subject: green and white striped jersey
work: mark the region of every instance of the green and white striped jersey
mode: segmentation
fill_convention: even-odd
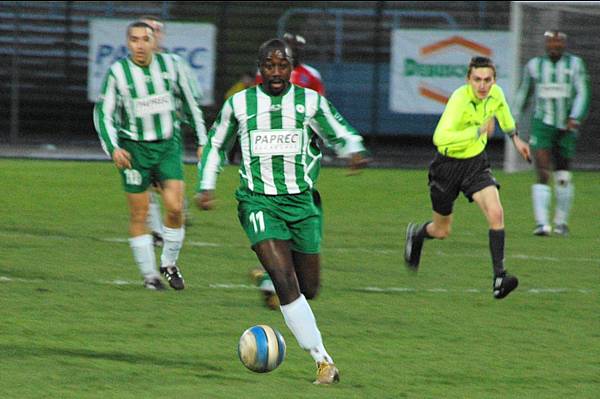
[[[94,123],[104,151],[111,156],[115,148],[119,148],[118,139],[122,138],[138,141],[152,141],[168,139],[180,133],[180,124],[183,118],[196,132],[198,143],[203,146],[207,141],[206,130],[202,114],[194,95],[193,83],[189,81],[189,73],[184,69],[184,65],[176,60],[172,55],[155,53],[152,61],[146,68],[136,64],[128,57],[115,62],[110,68],[102,86],[100,97],[94,108]],[[183,115],[178,115],[178,107]]]
[[[516,95],[513,110],[518,116],[530,99],[531,95],[535,90],[535,106],[534,117],[546,124],[561,129],[566,128],[567,120],[571,118],[580,121],[587,115],[590,103],[590,84],[585,64],[581,58],[565,52],[555,64],[547,55],[533,58],[527,63],[524,69],[521,85]]]
[[[190,66],[186,60],[177,54],[173,53],[164,52],[161,54],[166,54],[172,57],[174,61],[185,75],[189,83],[192,94],[196,100],[197,104],[200,104],[203,97],[203,93],[201,88],[199,87],[196,76],[193,73]],[[185,116],[183,113],[183,104],[181,104],[181,101],[178,101],[178,110],[184,118]],[[185,123],[192,124],[188,121],[184,121]]]
[[[266,93],[260,85],[238,92],[226,101],[208,135],[208,141],[198,168],[199,177],[197,190],[213,190],[216,185],[217,174],[237,134],[240,143],[242,158],[240,165],[241,186],[254,192],[269,195],[296,194],[312,188],[315,182],[311,178],[311,163],[320,161],[320,154],[310,150],[311,137],[316,133],[342,157],[364,150],[361,137],[326,99],[313,90],[290,84],[287,90],[279,96],[272,96]]]

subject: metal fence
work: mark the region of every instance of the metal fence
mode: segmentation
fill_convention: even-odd
[[[423,134],[423,126],[434,126],[437,116],[392,114],[388,108],[390,47],[391,28],[475,29],[508,30],[510,18],[510,3],[485,1],[461,2],[344,1],[268,2],[249,1],[181,2],[156,1],[134,2],[103,2],[65,1],[47,2],[8,1],[0,3],[0,53],[6,61],[0,65],[0,143],[68,143],[84,142],[97,143],[91,116],[93,104],[87,100],[87,54],[89,39],[88,21],[96,16],[135,19],[141,15],[155,14],[168,21],[211,22],[217,27],[217,49],[215,87],[216,106],[204,108],[207,123],[212,123],[222,102],[224,93],[243,72],[255,69],[256,50],[263,41],[287,31],[304,35],[307,40],[305,61],[321,70],[327,88],[328,96],[343,114],[367,136],[385,139],[386,143],[398,143]],[[592,140],[591,148],[599,148],[597,142]]]

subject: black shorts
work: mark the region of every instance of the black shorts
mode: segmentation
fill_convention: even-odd
[[[482,153],[474,157],[466,159],[460,159],[448,157],[437,153],[430,165],[428,179],[429,177],[430,196],[433,210],[438,213],[445,216],[450,215],[453,209],[453,204],[458,195],[461,191],[471,203],[473,200],[472,195],[486,187],[494,185],[499,189],[500,186],[492,175],[490,166],[486,152]]]

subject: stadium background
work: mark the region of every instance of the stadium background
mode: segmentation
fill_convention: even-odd
[[[304,35],[307,40],[305,61],[321,71],[327,90],[327,96],[348,119],[364,134],[375,159],[374,165],[387,166],[420,167],[427,165],[432,150],[428,126],[435,126],[436,116],[392,114],[388,108],[390,47],[390,28],[510,30],[511,2],[476,1],[468,2],[402,2],[398,1],[336,2],[315,1],[297,2],[220,1],[208,2],[89,2],[79,1],[45,2],[0,2],[0,53],[4,57],[0,67],[0,145],[6,154],[15,149],[42,147],[54,151],[58,146],[71,148],[72,153],[100,150],[91,116],[92,104],[87,99],[88,20],[95,17],[126,18],[134,19],[144,14],[158,15],[167,21],[188,21],[213,23],[217,28],[217,52],[215,82],[215,106],[204,108],[207,124],[211,125],[222,102],[223,94],[243,72],[254,68],[257,47],[265,40],[287,31]],[[539,5],[531,4],[524,16],[519,63],[543,52],[541,35],[546,28],[560,28],[569,34],[569,49],[584,58],[589,68],[592,85],[591,115],[583,125],[575,168],[600,170],[600,136],[596,133],[600,125],[600,117],[595,111],[600,100],[600,83],[597,79],[599,57],[592,42],[600,28],[594,21],[597,8],[579,5],[555,5],[553,10],[535,11]],[[501,164],[503,156],[503,140],[495,139],[488,148],[493,164]],[[188,135],[188,148],[193,139]]]

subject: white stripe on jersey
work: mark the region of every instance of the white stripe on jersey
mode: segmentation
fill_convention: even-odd
[[[141,68],[137,66],[128,60],[129,65],[136,93],[138,98],[142,98],[149,95],[146,85],[146,78]],[[144,128],[144,132],[137,132],[144,140],[148,141],[152,141],[157,139],[154,123],[152,115],[148,115],[141,118]],[[135,113],[132,117],[136,118]],[[135,106],[134,109],[135,112]]]
[[[222,148],[225,141],[227,132],[230,126],[230,120],[233,110],[228,102],[226,102],[221,112],[221,123],[217,125],[218,127],[215,131],[213,138],[212,137],[213,149],[207,154],[207,160],[204,166],[205,170],[203,170],[202,175],[203,176],[201,189],[214,189],[216,182],[218,172],[221,164],[220,153],[216,148]]]
[[[163,80],[161,69],[160,71],[160,66],[157,62],[151,64],[151,74],[153,77],[153,82],[154,88],[155,93],[167,92],[164,79]],[[163,136],[172,130],[173,120],[171,111],[170,113],[163,112],[159,114],[162,132]],[[162,59],[171,58],[169,57],[165,57]],[[158,79],[154,78],[155,77],[159,77]]]
[[[550,125],[554,125],[554,121],[553,102],[549,99],[544,99],[544,113],[545,115],[543,119],[544,122]],[[542,62],[541,68],[542,78],[542,82],[551,82],[552,69],[550,63],[539,61]]]
[[[287,128],[294,129],[296,126],[296,110],[294,104],[295,93],[294,92],[295,87],[292,88],[282,99],[282,128]],[[287,192],[299,192],[300,190],[296,182],[296,176],[295,159],[297,154],[293,154],[289,155],[285,155],[283,160],[285,185],[286,185]],[[303,145],[307,140],[306,130],[303,129],[301,138]],[[303,161],[303,169],[305,170],[305,164]]]
[[[107,90],[103,98],[102,111],[106,118],[110,119],[112,122],[112,117],[117,104],[116,91],[114,90]],[[117,131],[114,127],[114,123],[105,123],[108,136],[111,144],[114,148],[118,147],[118,140]],[[93,112],[94,119],[94,123],[97,131],[100,132],[100,123],[98,112]],[[108,156],[110,154],[108,147],[104,140],[100,139],[101,145],[104,151]],[[113,86],[117,83],[113,77],[109,77],[107,84],[109,86]]]
[[[360,136],[353,135],[345,126],[336,120],[327,100],[321,96],[317,96],[317,106],[320,106],[327,121],[331,127],[334,133],[336,138],[343,137],[347,145],[343,146],[339,145],[335,146],[335,150],[339,158],[346,158],[352,153],[358,152],[363,150],[362,139]],[[318,128],[318,124],[314,122],[315,128],[319,133],[322,129],[317,130]]]
[[[207,141],[207,133],[202,112],[200,108],[193,99],[199,101],[200,92],[194,77],[191,74],[186,62],[179,56],[173,54],[166,58],[175,66],[167,70],[172,71],[172,78],[174,82],[178,74],[181,90],[183,91],[182,96],[187,99],[188,104],[190,111],[196,130],[197,141],[199,145],[205,145]]]
[[[240,148],[242,154],[243,170],[240,167],[239,173],[247,182],[248,189],[253,191],[254,187],[254,183],[250,164],[251,160],[250,153],[250,143],[248,134],[239,134]],[[247,126],[246,119],[241,117],[247,110],[246,98],[245,93],[233,96],[232,99],[233,109],[240,113],[240,117],[237,118],[238,122],[238,132],[247,132],[248,127]]]
[[[579,119],[586,115],[589,109],[590,95],[589,77],[584,63],[582,59],[574,56],[572,56],[571,66],[572,74],[572,84],[577,94],[573,100],[572,106],[569,117]]]
[[[313,164],[321,159],[321,157],[314,157],[308,148],[311,142],[307,139],[304,143],[303,165],[306,165],[304,179],[307,184],[312,188],[315,182],[313,182],[309,174],[310,170],[315,166]],[[305,107],[306,117],[311,118],[316,114],[318,107],[319,94],[313,90],[305,90]],[[319,127],[315,127],[309,124],[314,131],[318,133],[321,138],[326,141]],[[307,135],[307,126],[304,130]],[[310,156],[310,159],[306,158]]]
[[[265,94],[261,90],[257,90],[257,129],[266,130],[271,128],[270,112],[271,102],[271,98]],[[260,163],[260,168],[261,178],[264,184],[264,193],[268,195],[276,195],[277,191],[275,185],[272,164],[272,159],[271,155],[262,155],[259,157]]]
[[[123,126],[127,133],[133,133],[137,131],[135,118],[133,116],[133,102],[130,94],[124,69],[121,63],[119,62],[112,69],[114,74],[116,78],[116,84],[118,87],[120,93],[127,93],[127,96],[122,99],[124,108],[129,120],[129,127]],[[133,139],[137,139],[137,135],[127,134]]]
[[[566,123],[563,127],[563,121],[566,121],[567,117],[566,106],[566,99],[559,99],[556,103],[556,110],[555,110],[557,117],[557,125],[563,128],[566,128]],[[564,57],[556,66],[556,82],[565,84],[566,80],[564,74],[566,69],[566,61]]]

